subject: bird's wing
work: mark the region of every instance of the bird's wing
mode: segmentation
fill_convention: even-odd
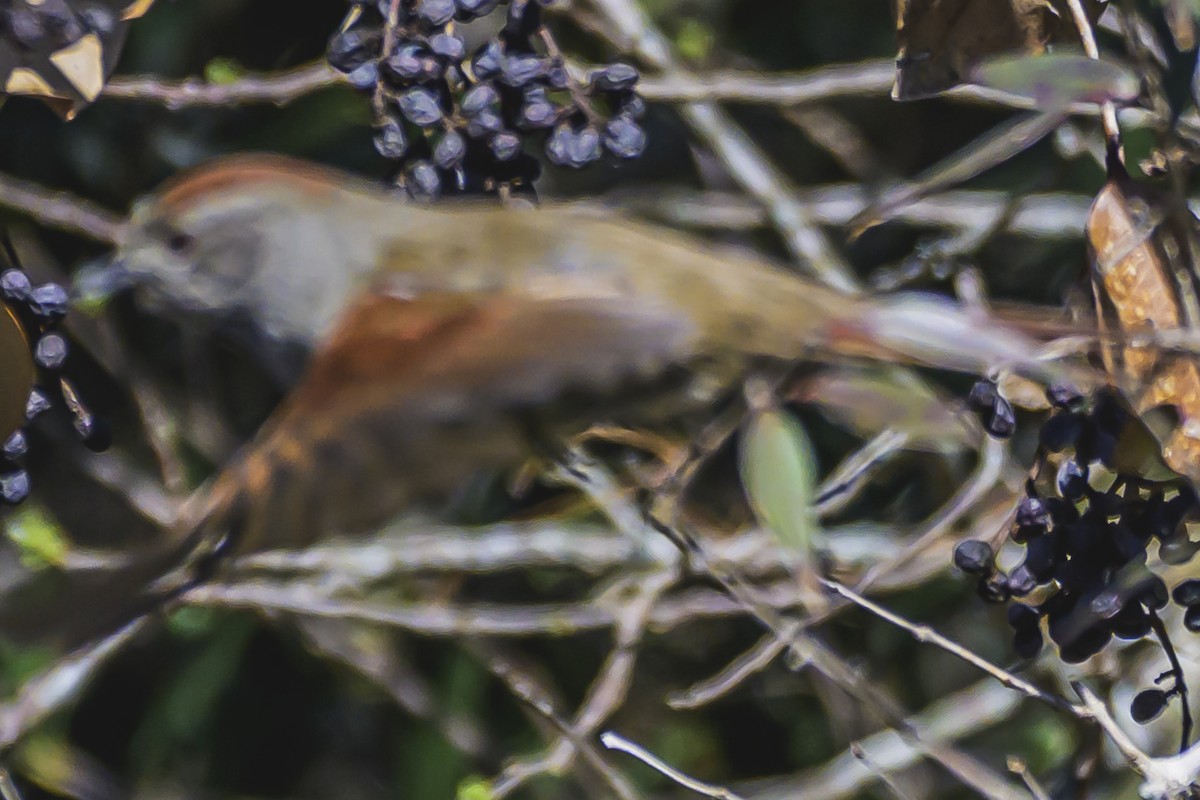
[[[649,306],[627,298],[539,299],[516,295],[482,296],[424,295],[414,300],[370,294],[345,312],[327,343],[318,349],[305,377],[255,441],[218,478],[189,524],[211,536],[230,537],[230,547],[240,552],[306,544],[321,536],[370,530],[413,503],[445,496],[476,470],[516,464],[529,452],[519,412],[547,404],[566,391],[610,390],[654,374],[689,355],[695,339],[689,320],[663,307]]]

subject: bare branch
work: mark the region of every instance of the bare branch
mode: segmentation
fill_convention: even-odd
[[[682,773],[640,746],[612,731],[607,731],[601,734],[601,743],[606,747],[632,756],[681,786],[704,796],[721,800],[744,800],[741,796],[723,787],[703,782]]]
[[[121,76],[113,78],[103,89],[101,96],[108,99],[160,104],[172,110],[200,107],[229,107],[259,103],[266,103],[281,106],[320,89],[344,84],[344,79],[323,60],[294,70],[262,75],[247,75],[228,83],[214,83],[193,79],[177,82],[165,81],[149,76]]]
[[[121,217],[89,201],[67,193],[48,189],[36,184],[0,174],[0,208],[6,208],[22,214],[47,227],[72,233],[106,244],[116,243],[123,221]]]

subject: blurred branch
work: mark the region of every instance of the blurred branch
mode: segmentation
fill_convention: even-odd
[[[106,244],[115,244],[123,221],[121,217],[87,200],[6,175],[0,174],[0,207],[18,212],[49,228],[67,231]]]
[[[599,727],[620,708],[628,694],[639,646],[645,634],[651,613],[661,597],[678,579],[677,569],[671,568],[646,577],[632,575],[618,583],[613,592],[627,599],[620,603],[615,625],[613,648],[589,689],[572,723],[565,727],[565,734],[542,755],[532,759],[511,764],[493,784],[493,795],[501,799],[540,774],[559,772],[568,767],[580,740],[588,740]],[[610,784],[616,790],[620,782],[610,779]]]
[[[625,777],[606,762],[590,738],[590,732],[580,731],[578,720],[574,725],[562,717],[555,709],[550,694],[528,673],[502,657],[492,656],[485,659],[489,670],[506,684],[510,691],[562,734],[563,747],[554,747],[544,755],[531,759],[519,760],[509,764],[487,793],[489,797],[503,798],[533,778],[563,770],[569,766],[569,757],[573,750],[581,754],[588,764],[599,773],[620,800],[633,800],[639,796]]]
[[[74,702],[89,681],[106,661],[134,639],[149,624],[150,616],[144,614],[114,633],[58,661],[22,686],[16,697],[0,706],[0,752],[9,749],[27,732],[43,720]]]
[[[1061,193],[1024,195],[1015,199],[1004,191],[956,190],[914,200],[893,210],[890,220],[914,225],[974,230],[988,228],[997,219],[1004,217],[1011,203],[1015,207],[1003,230],[1036,238],[1080,239],[1091,197]],[[716,192],[663,191],[647,197],[615,192],[604,201],[679,226],[738,230],[757,228],[770,223],[766,213],[757,203],[738,195]],[[872,200],[870,192],[857,185],[834,185],[801,191],[797,197],[817,223],[829,226],[846,226],[866,209]]]
[[[678,111],[696,134],[713,152],[736,181],[763,206],[782,235],[788,248],[804,268],[829,285],[845,292],[858,291],[858,282],[847,262],[817,226],[806,209],[798,203],[784,176],[772,165],[754,142],[736,125],[720,107],[711,102],[685,102]],[[688,72],[676,62],[669,43],[637,4],[629,0],[592,0],[591,4],[613,28],[613,42],[668,78],[689,77]]]
[[[185,604],[287,613],[380,624],[431,637],[461,637],[480,636],[503,637],[563,636],[612,627],[619,619],[619,610],[594,600],[575,604],[537,604],[504,606],[492,604],[454,605],[438,602],[420,602],[401,605],[330,598],[312,586],[247,580],[236,584],[205,584],[187,591],[180,600]],[[743,615],[745,607],[724,593],[706,588],[681,592],[659,602],[651,613],[647,624],[654,629],[672,628],[690,620]],[[760,602],[770,607],[786,607],[795,603],[794,583],[787,581],[756,589]]]
[[[944,744],[926,741],[909,722],[900,704],[878,685],[867,679],[832,649],[806,630],[808,621],[799,621],[782,616],[776,608],[766,602],[760,587],[748,585],[737,571],[718,568],[709,556],[706,545],[690,534],[669,530],[663,521],[643,515],[642,527],[658,532],[677,542],[685,542],[691,569],[706,574],[784,644],[797,665],[810,666],[884,723],[894,728],[917,749],[985,798],[1025,798],[1015,792],[1010,783],[973,757]],[[636,509],[613,507],[613,494],[596,490],[610,482],[601,467],[575,459],[564,475],[575,478],[574,485],[587,496],[614,524],[619,525],[636,515]],[[794,576],[787,583],[794,606],[798,601],[797,584]],[[640,537],[641,531],[628,531],[629,535]]]
[[[930,741],[946,743],[976,735],[1011,717],[1021,706],[1021,698],[1005,688],[988,681],[975,684],[938,700],[910,718],[910,724]],[[756,800],[840,800],[858,796],[876,777],[852,752],[846,751],[820,766],[804,772],[782,784],[774,780],[769,787],[758,788],[752,793]],[[909,768],[918,762],[922,754],[894,730],[884,730],[861,739],[856,744],[880,773],[895,773]]]

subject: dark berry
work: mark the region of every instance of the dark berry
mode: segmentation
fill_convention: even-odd
[[[406,185],[412,195],[417,198],[428,199],[436,198],[441,193],[441,179],[436,169],[428,160],[418,160],[408,168]]]
[[[63,317],[67,313],[69,299],[68,294],[63,287],[55,283],[46,283],[36,287],[31,291],[29,301],[30,307],[34,314],[44,319],[53,320]]]
[[[6,300],[21,301],[28,298],[32,290],[32,286],[28,276],[20,269],[9,269],[0,274],[0,292]]]
[[[500,131],[494,135],[490,142],[490,146],[493,153],[497,160],[502,161],[508,161],[515,157],[521,150],[521,139],[519,135],[509,131]]]
[[[958,544],[954,551],[954,564],[965,573],[975,575],[983,575],[990,574],[994,568],[994,556],[991,546],[981,540],[968,539]]]
[[[635,158],[641,155],[645,150],[647,139],[646,135],[642,128],[630,118],[623,115],[618,115],[609,121],[605,127],[604,145],[608,151],[621,158]]]
[[[500,67],[500,81],[509,87],[520,88],[545,75],[547,67],[545,60],[537,56],[525,55],[511,55],[504,58]]]
[[[467,119],[466,133],[469,137],[475,139],[481,139],[497,132],[503,128],[503,121],[498,114],[488,108]]]
[[[1039,433],[1039,439],[1042,446],[1051,452],[1059,452],[1075,444],[1084,428],[1084,418],[1077,414],[1063,412],[1055,414],[1048,418],[1043,425]]]
[[[1120,592],[1114,589],[1109,589],[1099,593],[1089,604],[1091,611],[1097,616],[1103,619],[1111,619],[1122,611],[1126,603]]]
[[[0,475],[0,501],[10,504],[20,503],[28,497],[30,490],[30,483],[28,474],[23,470],[16,471]]]
[[[503,31],[503,35],[510,44],[528,42],[541,23],[541,7],[538,0],[512,0],[509,5],[506,21]]]
[[[1130,711],[1132,719],[1139,724],[1144,724],[1153,720],[1164,710],[1169,699],[1169,695],[1163,689],[1151,688],[1139,692],[1134,698],[1131,704]]]
[[[454,61],[460,61],[465,55],[465,44],[462,38],[456,35],[443,32],[430,38],[430,47],[435,54],[444,58]]]
[[[31,8],[17,6],[8,11],[4,21],[9,32],[15,41],[25,47],[30,49],[38,47],[47,33],[41,15]]]
[[[1015,412],[1009,401],[1002,397],[997,396],[992,415],[983,415],[982,420],[985,430],[992,436],[996,438],[1006,438],[1012,435],[1016,426]]]
[[[1026,557],[1023,564],[1030,574],[1039,584],[1047,582],[1052,578],[1059,561],[1059,555],[1057,551],[1057,537],[1047,535],[1029,541],[1026,547]]]
[[[42,336],[35,345],[34,358],[37,364],[46,369],[56,370],[61,368],[68,354],[68,346],[66,340],[60,335],[56,333],[50,333]]]
[[[547,156],[554,164],[576,168],[580,168],[598,159],[601,154],[600,137],[597,131],[589,125],[575,132],[568,125],[558,125],[546,143]]]
[[[89,30],[103,36],[111,34],[116,29],[116,18],[109,9],[98,3],[90,3],[79,10],[80,22]]]
[[[1010,573],[1008,580],[1009,589],[1012,595],[1016,597],[1024,597],[1031,593],[1038,585],[1036,580],[1025,565],[1021,564]]]
[[[549,65],[546,72],[545,81],[551,88],[558,89],[567,89],[571,84],[571,78],[570,73],[565,64],[560,60],[554,60]]]
[[[1105,647],[1112,637],[1111,630],[1106,626],[1097,625],[1086,629],[1071,641],[1060,647],[1060,656],[1063,661],[1070,664],[1080,663],[1097,654]]]
[[[500,72],[504,56],[503,48],[499,42],[491,40],[476,51],[471,63],[472,72],[477,80],[481,80],[493,77]]]
[[[1045,504],[1038,497],[1030,496],[1024,498],[1018,505],[1016,516],[1016,521],[1019,526],[1026,527],[1038,527],[1045,528],[1050,524],[1050,516]]]
[[[452,19],[457,9],[454,0],[418,0],[415,11],[417,16],[436,26],[443,26]]]
[[[433,162],[442,169],[451,169],[461,163],[466,153],[466,143],[462,135],[457,131],[452,130],[442,135],[434,148],[433,155]]]
[[[430,57],[424,47],[418,43],[412,42],[405,42],[400,44],[392,54],[385,60],[385,68],[389,74],[402,81],[410,81],[426,75],[427,69],[426,60]]]
[[[35,388],[31,391],[26,405],[25,416],[27,420],[31,420],[47,410],[51,407],[50,399],[40,390]]]
[[[403,123],[399,120],[390,116],[385,119],[384,123],[376,132],[374,138],[374,145],[378,153],[385,158],[395,160],[403,158],[408,148],[408,142]]]
[[[437,96],[432,90],[422,87],[416,87],[405,92],[397,98],[397,106],[406,119],[420,127],[429,127],[441,121],[443,115]]]
[[[1061,463],[1056,476],[1056,488],[1061,497],[1070,501],[1078,500],[1083,496],[1088,484],[1089,471],[1087,467],[1078,463],[1073,459],[1066,459]]]
[[[346,74],[346,80],[353,87],[359,90],[366,90],[371,89],[378,83],[379,73],[377,64],[373,61],[363,64]]]
[[[1156,575],[1151,575],[1142,582],[1144,586],[1137,594],[1137,599],[1147,607],[1154,610],[1161,610],[1168,603],[1170,596],[1165,583],[1162,578]]]
[[[12,433],[4,442],[0,451],[6,459],[13,460],[19,458],[27,452],[28,448],[28,444],[27,439],[23,430],[18,429]]]
[[[1043,638],[1041,630],[1035,625],[1019,628],[1014,631],[1013,644],[1014,653],[1021,659],[1029,660],[1037,656],[1043,645]]]
[[[1068,410],[1076,410],[1082,404],[1084,399],[1081,393],[1072,386],[1055,384],[1047,388],[1046,395],[1048,402],[1056,408]]]
[[[1175,603],[1185,607],[1200,606],[1200,579],[1188,579],[1177,585],[1172,591],[1171,596]]]
[[[519,123],[524,128],[538,129],[552,126],[558,118],[558,108],[547,98],[546,91],[540,87],[534,87],[526,90],[520,112]]]
[[[607,66],[593,72],[590,76],[590,84],[603,91],[623,91],[632,89],[639,79],[639,73],[637,69],[630,65],[618,62]]]
[[[1019,603],[1014,603],[1007,608],[1006,612],[1006,616],[1008,623],[1012,628],[1017,629],[1030,626],[1037,626],[1040,621],[1040,617],[1037,611],[1033,608],[1027,605]]]
[[[500,97],[493,85],[487,82],[478,84],[467,91],[461,98],[460,107],[464,115],[473,116],[487,109],[492,109],[499,105]]]
[[[352,28],[334,35],[328,47],[327,58],[333,68],[344,73],[351,73],[373,59],[379,43],[379,31],[360,28]]]
[[[1139,603],[1127,603],[1121,612],[1109,621],[1109,625],[1116,637],[1125,640],[1133,641],[1143,638],[1151,632],[1151,618]]]
[[[499,5],[499,0],[457,0],[457,4],[459,11],[459,16],[466,20],[487,15]]]
[[[999,396],[996,384],[992,381],[984,379],[976,382],[972,387],[967,398],[968,407],[973,411],[980,414],[989,414],[993,411],[996,400]]]
[[[1007,576],[998,571],[988,576],[981,577],[976,585],[977,595],[985,602],[998,605],[1006,602],[1012,597],[1007,582]]]
[[[633,119],[640,119],[644,116],[646,109],[645,101],[641,97],[636,94],[630,93],[620,104],[618,108],[619,113]]]
[[[93,452],[103,452],[111,446],[112,440],[111,427],[103,420],[89,414],[75,420],[75,427],[85,446]]]

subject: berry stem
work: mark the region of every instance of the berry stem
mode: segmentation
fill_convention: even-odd
[[[380,52],[380,60],[386,60],[390,55],[396,42],[396,30],[398,25],[401,0],[391,0],[384,26],[382,48]],[[377,118],[382,118],[385,112],[386,90],[384,81],[381,74],[377,80],[373,100],[374,110]]]
[[[568,89],[576,107],[584,113],[590,123],[598,128],[602,128],[604,121],[603,117],[593,106],[590,98],[567,63],[557,42],[547,25],[543,24],[538,28],[538,35],[546,50],[547,55],[553,60],[564,65],[567,70],[568,78]]]
[[[1178,693],[1181,705],[1181,738],[1179,752],[1184,752],[1188,747],[1190,741],[1193,722],[1190,711],[1187,687],[1183,669],[1165,626],[1154,608],[1145,607],[1151,622],[1151,626],[1162,647],[1170,665],[1174,680],[1174,691]]]

